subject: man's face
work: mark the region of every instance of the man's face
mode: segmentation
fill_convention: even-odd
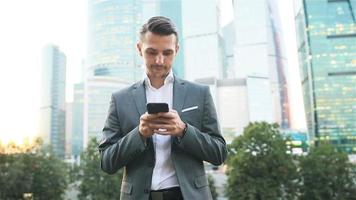
[[[155,34],[151,32],[147,32],[141,41],[137,45],[140,54],[146,67],[146,72],[149,78],[163,78],[167,76],[171,70],[174,59],[178,51],[179,47],[176,43],[176,36],[173,34],[166,36],[162,36]]]

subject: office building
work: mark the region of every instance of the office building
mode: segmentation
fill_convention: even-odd
[[[248,1],[238,0],[233,0],[233,10],[234,16],[233,20],[234,26],[235,39],[226,38],[229,42],[225,42],[225,60],[225,70],[229,71],[225,73],[230,78],[246,79],[248,77],[259,77],[268,80],[268,84],[259,85],[265,87],[264,91],[269,91],[266,98],[271,99],[269,107],[273,107],[272,113],[267,116],[273,115],[273,122],[277,122],[282,128],[286,128],[290,127],[290,122],[287,80],[285,73],[286,63],[286,59],[283,52],[282,32],[281,32],[278,8],[276,0],[252,0]],[[230,23],[224,29],[225,36],[231,37],[232,32]],[[233,57],[233,64],[230,58]],[[232,48],[234,49],[231,54]]]
[[[321,142],[326,141],[335,145],[338,149],[351,154],[356,154],[356,44],[356,1],[352,0],[345,1],[339,0],[318,1],[314,0],[295,0],[294,3],[297,34],[297,39],[299,62],[301,74],[301,80],[309,137],[311,145],[317,145]]]
[[[64,157],[65,151],[65,93],[66,71],[66,57],[64,53],[56,46],[52,45],[48,45],[43,48],[42,54],[43,58],[41,80],[41,84],[42,88],[41,93],[40,120],[39,131],[39,135],[43,140],[44,144],[51,145],[53,151],[56,155],[60,157]]]
[[[84,147],[86,147],[90,139],[94,137],[100,140],[102,136],[102,132],[108,112],[109,105],[112,93],[121,89],[129,85],[129,83],[115,78],[109,77],[93,77],[87,79],[84,85],[84,92],[83,128],[84,135],[83,138],[83,143]]]

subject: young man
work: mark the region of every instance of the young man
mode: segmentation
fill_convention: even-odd
[[[146,68],[145,79],[113,94],[111,100],[107,119],[103,131],[103,139],[99,146],[102,170],[110,174],[117,172],[120,168],[124,167],[124,174],[121,189],[121,199],[148,200],[207,200],[212,198],[204,168],[203,161],[209,162],[215,165],[223,164],[227,153],[226,144],[220,132],[215,107],[208,87],[182,80],[174,76],[172,72],[172,65],[179,48],[178,41],[178,36],[175,25],[167,18],[159,16],[150,19],[144,24],[140,33],[140,39],[137,48]],[[163,102],[169,105],[170,111],[156,114],[147,114],[146,109],[146,103]]]

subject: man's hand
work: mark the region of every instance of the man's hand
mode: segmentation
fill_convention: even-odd
[[[154,132],[158,134],[165,135],[169,135],[178,137],[182,137],[184,129],[186,128],[186,124],[182,121],[176,110],[170,110],[170,112],[164,113],[158,113],[159,117],[160,115],[160,120],[162,120],[163,124],[154,125]]]
[[[156,120],[160,119],[159,118],[158,114],[148,114],[147,112],[140,116],[139,133],[145,138],[147,138],[153,135],[154,133],[154,128],[152,127]]]
[[[170,112],[164,113],[150,114],[146,113],[141,116],[140,119],[139,131],[141,135],[145,138],[147,138],[151,136],[155,133],[163,135],[169,135],[174,136],[181,137],[184,129],[186,128],[186,124],[181,120],[176,110],[171,110]]]

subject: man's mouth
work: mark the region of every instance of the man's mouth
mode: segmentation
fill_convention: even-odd
[[[164,69],[165,68],[164,65],[152,65],[152,68],[158,69],[161,70],[159,69]]]

